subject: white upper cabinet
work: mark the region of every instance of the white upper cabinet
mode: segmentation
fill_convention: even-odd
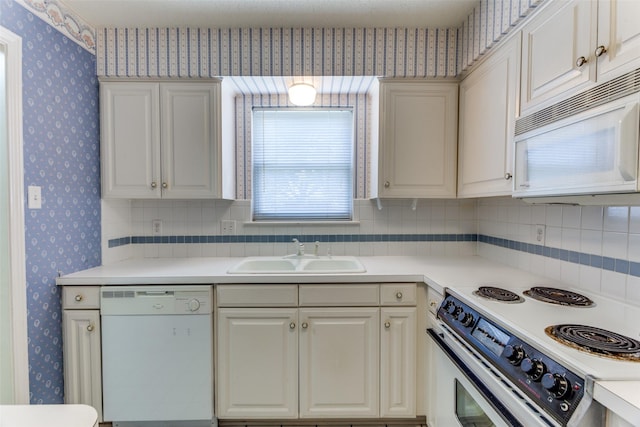
[[[458,90],[458,83],[411,80],[382,80],[380,84],[380,110],[378,164],[378,188],[372,192],[372,197],[391,198],[447,198],[456,196],[456,174]]]
[[[221,124],[221,85],[219,80],[212,80],[193,82],[144,82],[126,81],[101,81],[102,164],[103,198],[148,198],[197,199],[208,198],[233,198],[232,188],[224,185],[223,180],[233,180],[234,161],[227,159],[222,139]]]
[[[522,78],[521,107],[524,115],[526,110],[562,94],[570,89],[578,89],[586,86],[591,81],[595,81],[595,67],[591,67],[591,51],[595,46],[596,4],[589,1],[575,0],[567,2],[555,2],[532,19],[523,29],[522,54]]]
[[[573,0],[560,2],[550,2],[548,7],[542,11],[523,27],[523,47],[521,105],[523,115],[556,102],[560,97],[565,98],[597,82],[600,83],[639,67],[640,63],[640,28],[637,24],[640,20],[640,2],[629,0]]]
[[[517,104],[520,74],[520,36],[518,33],[484,62],[471,72],[460,84],[460,108],[458,166],[458,197],[472,197],[510,195],[512,191],[513,159],[513,140],[515,120],[518,113]]]
[[[162,184],[163,198],[216,198],[218,185],[217,166],[216,162],[219,156],[216,150],[219,144],[217,135],[219,106],[219,84],[214,85],[210,84],[172,83],[161,85],[161,120]]]
[[[127,82],[125,83],[101,83],[100,89],[101,111],[101,149],[102,197],[139,198],[159,198],[161,194],[160,177],[160,136],[159,83],[143,83]]]
[[[598,56],[597,71],[599,80],[607,80],[640,67],[640,2],[636,0],[598,0],[598,44],[593,53]]]

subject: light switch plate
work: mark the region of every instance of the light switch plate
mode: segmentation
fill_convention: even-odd
[[[41,192],[41,186],[28,186],[28,209],[42,209]]]

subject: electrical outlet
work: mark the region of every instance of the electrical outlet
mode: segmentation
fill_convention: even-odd
[[[535,237],[535,242],[540,245],[545,245],[545,241],[546,227],[545,225],[535,225],[535,234],[534,239]]]
[[[158,235],[162,234],[162,220],[158,219],[154,219],[153,221],[152,219],[152,234],[154,235]]]
[[[235,235],[236,229],[236,221],[234,220],[222,220],[221,223],[221,234],[224,235]]]

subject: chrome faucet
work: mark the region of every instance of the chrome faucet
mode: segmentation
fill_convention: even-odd
[[[294,238],[293,237],[292,242],[296,244],[297,246],[296,256],[303,256],[305,251],[305,249],[304,244],[300,242],[297,238]]]

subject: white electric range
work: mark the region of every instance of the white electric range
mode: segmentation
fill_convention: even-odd
[[[561,288],[556,284],[512,285],[508,287],[487,283],[447,288],[445,298],[439,309],[436,325],[429,333],[440,348],[436,373],[444,377],[438,379],[441,396],[437,404],[443,407],[438,415],[436,425],[472,425],[549,426],[604,426],[604,411],[600,404],[592,400],[594,382],[600,380],[640,380],[640,308],[573,288]],[[507,301],[494,300],[481,295],[480,289],[491,294],[506,294]],[[597,347],[588,351],[581,348],[585,340]],[[621,351],[622,355],[611,357],[613,350]]]

